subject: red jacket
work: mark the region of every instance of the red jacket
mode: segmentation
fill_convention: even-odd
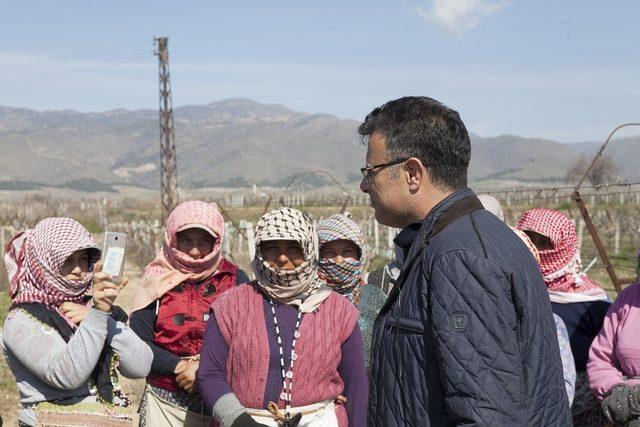
[[[199,283],[184,282],[162,296],[159,302],[157,317],[154,330],[154,343],[179,357],[186,357],[198,355],[201,349],[205,325],[208,318],[211,304],[225,291],[236,285],[237,267],[223,258],[220,263],[217,273]],[[151,373],[148,378],[149,382],[153,385],[171,391],[180,390],[174,376],[162,376]]]

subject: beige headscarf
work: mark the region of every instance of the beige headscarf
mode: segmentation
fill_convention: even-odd
[[[303,313],[313,312],[330,294],[331,290],[318,275],[318,240],[314,224],[309,216],[295,209],[289,208],[280,208],[266,213],[259,219],[255,231],[256,253],[251,266],[260,287],[269,297],[283,304],[299,306]],[[263,259],[260,249],[260,243],[270,240],[294,240],[301,244],[304,255],[304,262],[293,270],[275,270]]]

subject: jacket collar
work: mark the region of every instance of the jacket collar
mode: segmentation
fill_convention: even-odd
[[[420,225],[419,229],[412,237],[410,245],[407,248],[406,259],[412,258],[414,252],[420,248],[423,244],[414,244],[416,240],[423,242],[429,237],[431,237],[434,231],[438,232],[442,229],[438,221],[441,217],[445,219],[442,215],[455,205],[462,200],[472,196],[475,197],[475,193],[469,188],[465,187],[452,193],[432,208],[423,220],[419,223],[413,224],[406,226],[398,236],[411,227],[414,227],[418,224]]]
[[[403,259],[406,259],[410,248],[419,232],[423,222],[418,222],[409,225],[402,229],[394,239],[395,245],[401,249],[404,255]]]

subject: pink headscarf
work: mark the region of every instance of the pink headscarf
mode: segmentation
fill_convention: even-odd
[[[34,302],[56,307],[67,301],[77,303],[81,302],[89,288],[93,275],[91,271],[85,279],[77,281],[67,279],[59,273],[66,260],[75,252],[87,249],[91,249],[93,263],[100,259],[100,250],[87,230],[78,222],[69,218],[57,217],[42,220],[33,229],[18,233],[7,245],[5,257],[5,262],[10,284],[10,295],[13,304]]]
[[[166,221],[165,241],[163,247],[152,262],[148,264],[144,271],[141,283],[134,298],[133,311],[141,309],[161,297],[167,292],[184,281],[192,281],[196,282],[207,278],[216,272],[221,260],[221,245],[224,234],[224,220],[216,204],[199,201],[189,201],[180,204],[172,211]],[[178,232],[189,228],[201,228],[212,234],[216,239],[212,252],[205,257],[197,260],[177,249],[177,236]]]

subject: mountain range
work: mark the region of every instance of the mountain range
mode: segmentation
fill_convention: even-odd
[[[325,114],[309,114],[297,112],[280,105],[267,105],[239,98],[198,106],[187,106],[174,109],[176,145],[180,186],[191,188],[216,186],[235,187],[253,184],[281,186],[287,184],[296,173],[315,170],[329,170],[339,181],[354,185],[360,180],[359,167],[363,166],[366,147],[361,142],[356,130],[359,123]],[[106,188],[117,184],[156,188],[159,180],[158,113],[154,110],[115,110],[97,113],[84,113],[72,111],[36,111],[22,108],[0,107],[0,188],[21,189],[42,185],[68,187],[83,190]],[[599,143],[564,144],[548,140],[505,135],[490,138],[472,135],[472,158],[469,177],[472,182],[557,182],[563,180],[572,164],[583,154],[590,156],[598,149]],[[640,137],[617,139],[607,151],[616,161],[622,177],[631,181],[640,179],[636,159],[640,153]],[[322,184],[325,179],[321,177],[308,181],[309,186]]]

